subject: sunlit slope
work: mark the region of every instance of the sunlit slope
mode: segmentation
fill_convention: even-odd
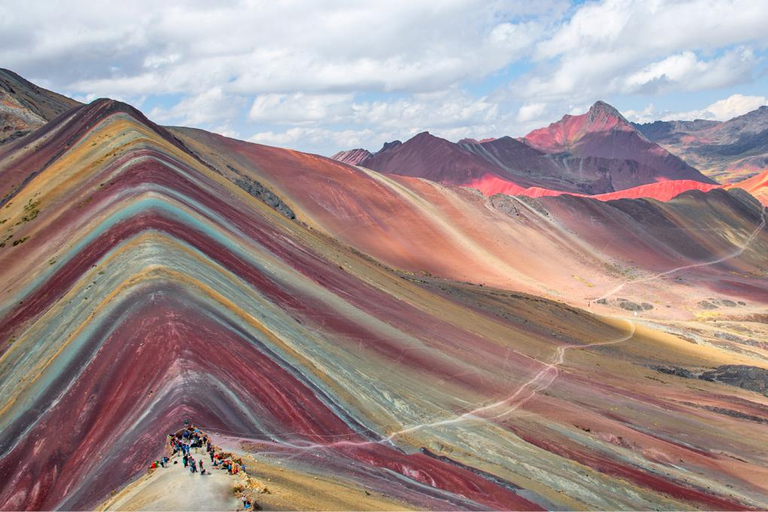
[[[766,508],[766,436],[761,422],[768,400],[760,394],[723,384],[661,374],[651,367],[674,365],[694,369],[737,363],[766,368],[765,351],[703,333],[696,344],[631,320],[603,317],[534,296],[394,270],[349,246],[354,245],[377,257],[372,239],[346,217],[347,233],[333,215],[350,212],[349,197],[385,247],[400,247],[405,258],[422,250],[425,264],[440,252],[464,257],[482,279],[499,260],[498,283],[540,285],[510,257],[486,249],[480,235],[495,239],[493,230],[470,232],[469,222],[486,218],[506,236],[543,230],[541,252],[553,250],[549,238],[569,233],[561,247],[591,243],[561,219],[572,203],[534,204],[522,219],[466,191],[442,188],[419,180],[391,179],[296,152],[260,147],[247,155],[221,151],[232,167],[271,188],[296,214],[295,220],[244,191],[214,149],[156,127],[128,105],[102,100],[75,111],[15,146],[0,162],[4,248],[0,248],[0,333],[0,508],[93,508],[143,474],[148,463],[164,453],[165,435],[187,417],[241,450],[282,465],[288,481],[300,482],[313,473],[331,481],[311,492],[367,489],[405,507],[440,509],[635,508]],[[685,201],[673,212],[685,221],[687,208],[704,206],[732,213],[718,221],[733,227],[734,240],[702,239],[683,253],[686,259],[700,258],[699,246],[715,255],[732,249],[758,227],[759,215],[745,202],[722,192]],[[420,239],[399,232],[409,225],[439,232],[440,244],[428,252]],[[734,269],[753,264],[747,251],[722,263]],[[284,487],[300,496],[308,488],[297,483]],[[349,187],[353,179],[365,180],[356,192]],[[370,210],[369,200],[390,211]]]
[[[473,191],[412,178],[383,175],[313,155],[242,142],[195,130],[173,131],[202,158],[226,175],[245,174],[272,186],[307,223],[396,268],[548,296],[584,306],[622,285],[622,298],[651,303],[654,309],[641,312],[647,317],[692,318],[699,312],[699,302],[713,297],[746,302],[751,311],[759,311],[768,301],[764,285],[768,238],[761,204],[741,191],[688,192],[671,201],[637,200],[604,201],[568,196],[533,199],[503,196],[487,198]],[[692,266],[684,271],[658,279],[646,279],[675,268]],[[728,257],[722,263],[708,264]]]

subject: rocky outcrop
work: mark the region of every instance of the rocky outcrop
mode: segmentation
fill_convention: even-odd
[[[271,207],[289,219],[295,219],[296,216],[292,209],[286,204],[275,194],[261,183],[241,174],[240,178],[233,180],[236,185],[254,197]]]
[[[757,367],[745,365],[726,365],[720,366],[713,370],[707,371],[699,376],[700,379],[709,381],[718,382],[760,393],[768,396],[768,370]]]
[[[657,372],[689,379],[696,379],[713,382],[717,382],[728,385],[760,393],[768,396],[768,370],[754,366],[744,365],[723,365],[711,370],[701,371],[694,371],[678,366],[652,366],[651,368]]]

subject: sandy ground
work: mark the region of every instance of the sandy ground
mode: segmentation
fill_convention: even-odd
[[[116,510],[132,511],[149,510],[182,510],[197,511],[220,510],[243,510],[241,500],[237,497],[235,489],[246,491],[262,510],[407,510],[408,505],[375,492],[329,479],[288,469],[267,460],[257,460],[248,455],[240,454],[249,469],[247,476],[242,473],[234,476],[220,470],[204,475],[190,473],[182,464],[180,456],[172,458],[168,467],[149,472],[122,490],[99,507],[99,511]],[[197,449],[192,451],[196,459],[204,455]],[[210,460],[204,458],[204,464]]]
[[[238,478],[216,469],[210,474],[203,475],[190,473],[183,465],[180,457],[176,456],[169,463],[167,468],[160,468],[145,475],[103,504],[98,510],[185,510],[194,511],[217,510],[235,510],[242,509],[241,503],[234,494],[233,490]],[[196,458],[203,457],[202,451],[198,454],[193,454]],[[205,464],[209,459],[203,459]]]

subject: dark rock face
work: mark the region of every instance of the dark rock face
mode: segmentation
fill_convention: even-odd
[[[259,182],[241,174],[241,177],[235,180],[234,183],[252,196],[273,208],[287,218],[292,220],[297,217],[290,207],[283,202],[279,197]]]
[[[726,365],[704,372],[699,378],[703,380],[718,382],[734,386],[768,395],[768,371],[761,368],[744,365]]]
[[[704,409],[712,411],[721,414],[733,417],[764,424],[768,424],[768,419],[761,417],[744,413],[743,412],[720,407],[709,406],[705,406]]]
[[[757,367],[745,365],[724,365],[714,369],[701,372],[694,372],[685,368],[674,366],[651,366],[652,369],[663,374],[672,375],[684,378],[705,380],[711,382],[716,382],[760,393],[768,396],[768,370]]]
[[[634,302],[628,301],[624,301],[618,304],[620,308],[630,311],[641,311],[644,309],[641,305]]]
[[[403,144],[400,140],[395,140],[390,142],[385,142],[382,147],[377,153],[377,154],[381,153],[390,149],[393,149]]]
[[[667,367],[669,366],[653,366],[652,369],[661,373],[691,379],[697,377],[694,373],[687,369],[675,366]]]

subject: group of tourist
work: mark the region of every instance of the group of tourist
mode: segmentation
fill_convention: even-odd
[[[202,459],[196,460],[192,455],[191,450],[194,448],[205,448],[210,455],[215,451],[209,437],[197,428],[192,426],[188,426],[174,434],[168,434],[169,442],[173,455],[181,453],[184,467],[189,469],[192,474],[199,473],[203,476],[207,473]]]
[[[212,469],[226,470],[230,474],[235,475],[241,472],[246,473],[246,466],[241,459],[234,460],[229,454],[216,450],[209,437],[199,429],[187,423],[185,427],[174,434],[168,434],[168,442],[173,456],[181,453],[183,466],[193,474],[205,475],[211,473],[204,466],[201,454],[197,460],[192,453],[193,449],[205,450],[211,461]],[[150,469],[155,469],[159,467],[166,468],[170,461],[169,457],[164,457],[151,463]],[[255,507],[247,494],[243,493],[240,497],[246,510]],[[174,460],[172,464],[177,464],[178,460]]]

